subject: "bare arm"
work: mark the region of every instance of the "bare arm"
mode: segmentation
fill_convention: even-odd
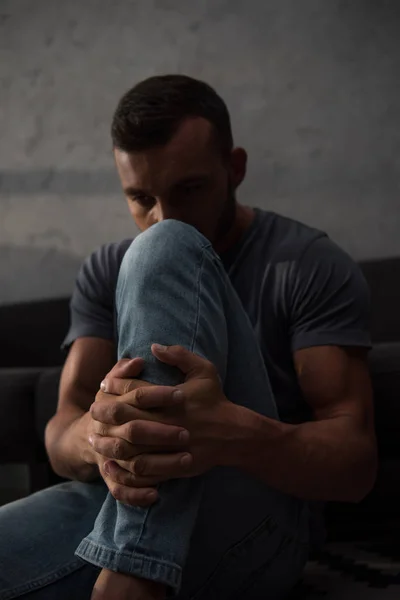
[[[335,501],[359,501],[370,491],[376,478],[377,462],[377,452],[374,428],[372,392],[364,351],[327,346],[310,348],[296,352],[294,357],[299,383],[306,399],[313,410],[315,420],[298,425],[289,425],[277,422],[248,411],[243,412],[244,438],[237,465],[273,486],[287,493],[310,500]]]
[[[115,364],[115,347],[112,342],[104,339],[91,337],[83,337],[77,339],[72,345],[61,375],[57,412],[47,425],[45,433],[45,445],[53,470],[62,477],[83,481],[89,481],[98,477],[99,473],[94,451],[88,443],[87,438],[87,430],[90,418],[89,408],[94,401],[102,380]]]

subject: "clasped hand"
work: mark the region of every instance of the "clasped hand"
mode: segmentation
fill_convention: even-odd
[[[217,371],[211,363],[179,346],[160,347],[153,343],[152,352],[157,359],[167,364],[178,367],[185,375],[184,383],[177,386],[154,385],[137,378],[145,365],[141,358],[120,360],[105,378],[90,410],[91,417],[88,434],[89,442],[95,451],[100,472],[112,495],[123,503],[145,507],[155,502],[159,496],[155,486],[167,480],[198,475],[216,466],[229,464],[231,448],[232,430],[236,420],[235,405],[228,401],[223,393]]]

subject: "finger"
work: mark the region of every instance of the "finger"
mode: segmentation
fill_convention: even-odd
[[[104,471],[107,477],[113,482],[124,486],[138,488],[148,488],[153,487],[159,484],[160,480],[156,478],[141,477],[119,466],[115,461],[107,460],[104,464]]]
[[[120,426],[105,425],[98,423],[93,427],[95,433],[105,436],[120,438],[128,442],[133,445],[145,445],[151,447],[181,447],[188,443],[189,439],[189,432],[182,427],[144,420],[134,420]]]
[[[119,360],[116,364],[107,374],[103,381],[113,377],[120,378],[136,378],[144,368],[144,360],[141,358],[135,358],[131,359],[123,359]]]
[[[114,498],[124,504],[132,506],[147,507],[155,503],[158,499],[158,494],[157,490],[151,487],[134,488],[112,481],[111,478],[106,476],[104,480],[110,492]]]
[[[193,462],[192,454],[186,453],[162,454],[143,454],[137,457],[132,461],[132,465],[134,473],[142,477],[158,477],[166,480],[176,478],[187,477],[190,468]]]
[[[132,444],[119,438],[107,437],[92,433],[88,439],[89,443],[96,452],[101,455],[111,459],[128,460],[135,456],[134,448],[132,448]]]
[[[124,358],[119,360],[114,366],[107,374],[107,376],[116,377],[124,377],[128,376],[135,377],[143,370],[144,364],[144,360],[138,356],[133,358]]]
[[[109,489],[114,498],[124,504],[132,506],[145,507],[150,506],[158,500],[158,494],[156,489],[150,488],[132,488],[118,484],[110,484]]]
[[[132,394],[132,401],[134,405],[143,410],[146,410],[154,408],[165,408],[182,404],[185,398],[183,392],[179,389],[173,386],[152,385],[147,387],[141,387]],[[130,402],[130,396],[128,396],[126,401]]]
[[[113,397],[111,398],[107,395],[100,392],[98,395],[98,399],[90,406],[90,412],[93,419],[109,425],[120,425],[144,416],[142,411],[139,410],[130,404],[118,401]]]
[[[121,380],[121,386],[117,391],[112,382],[109,389],[113,392],[106,393],[100,390],[96,396],[96,403],[110,401],[111,395],[113,402],[118,402],[126,404],[145,410],[153,408],[159,408],[175,406],[184,402],[184,396],[182,390],[176,387],[170,386],[153,385],[142,381],[140,387],[131,391],[125,392],[121,395],[114,395],[114,391],[122,392],[126,382],[135,381],[140,380]]]
[[[120,396],[124,395],[141,387],[147,386],[151,386],[150,382],[143,381],[139,379],[128,377],[120,378],[122,377],[112,376],[108,375],[101,383],[101,390],[105,393]]]
[[[193,353],[181,346],[164,346],[157,344],[152,344],[151,349],[154,356],[164,363],[175,366],[181,370],[188,378],[193,377],[209,377],[216,374],[216,369],[211,362]]]
[[[103,478],[110,492],[116,500],[128,505],[145,507],[150,505],[157,501],[158,497],[158,493],[157,490],[150,486],[134,487],[135,488],[126,485],[120,481],[114,480],[114,475],[117,470],[108,463],[113,464],[113,461],[106,461],[102,464],[100,460],[99,466],[101,475]],[[122,471],[125,471],[114,463],[115,466]],[[118,477],[122,477],[120,473]]]

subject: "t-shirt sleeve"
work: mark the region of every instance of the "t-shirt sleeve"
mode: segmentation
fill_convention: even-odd
[[[78,273],[70,304],[70,328],[61,346],[62,351],[66,351],[75,340],[80,337],[97,337],[113,341],[114,335],[114,281],[113,265],[110,265],[111,245],[105,245],[94,252],[84,261]]]
[[[290,331],[292,352],[308,347],[326,345],[370,347],[369,318],[370,297],[368,287],[360,268],[349,256],[327,237],[321,237],[313,242],[295,262],[292,275],[290,306]]]

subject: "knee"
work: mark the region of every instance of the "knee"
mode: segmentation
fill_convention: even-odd
[[[199,232],[194,227],[179,221],[170,219],[156,224],[137,236],[128,249],[121,264],[118,279],[118,290],[124,288],[123,283],[131,283],[138,287],[153,285],[159,278],[167,273],[177,276],[186,274],[185,278],[193,271],[193,266],[201,263],[206,248],[212,249],[210,242]]]
[[[158,265],[162,268],[162,265],[174,263],[178,261],[192,260],[201,254],[206,247],[211,247],[210,242],[199,232],[192,226],[177,220],[169,219],[152,226],[136,237],[127,251],[124,262],[135,263],[136,266],[139,263],[143,266],[151,264],[153,268]]]
[[[202,249],[207,246],[210,246],[210,242],[196,229],[192,226],[180,221],[172,219],[167,219],[152,226],[139,235],[134,241],[138,245],[148,247],[153,253],[158,251],[165,252],[167,247],[173,249],[180,250],[184,247],[193,247]]]

